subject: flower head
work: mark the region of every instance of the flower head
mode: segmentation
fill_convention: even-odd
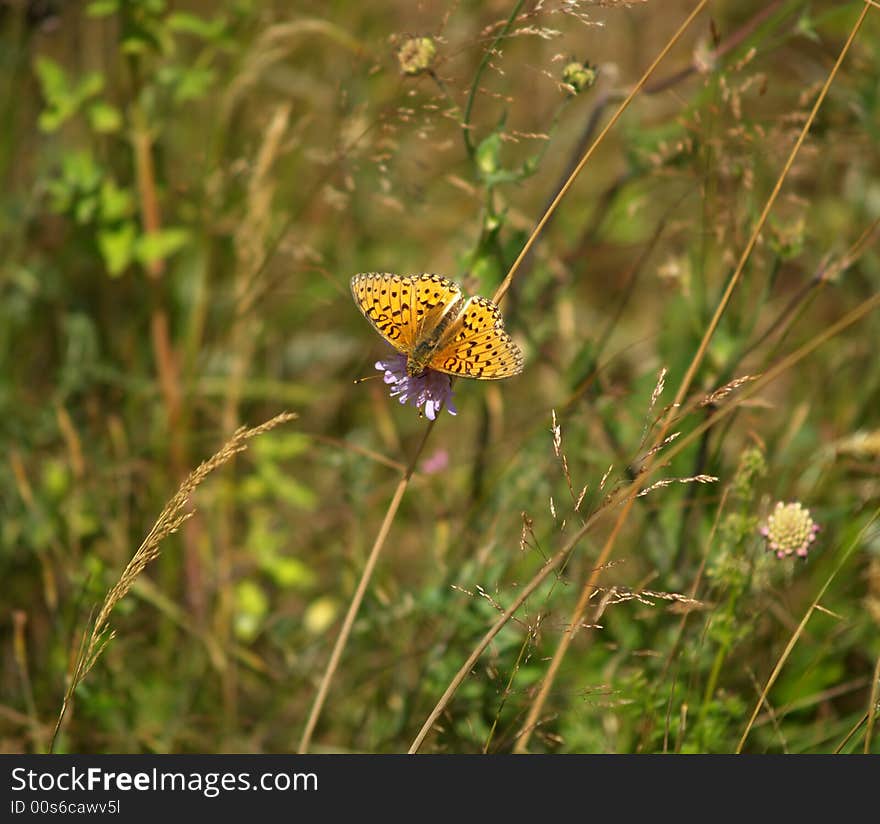
[[[398,62],[404,75],[415,76],[429,70],[436,54],[436,47],[432,38],[424,36],[422,37],[411,37],[405,40],[399,48],[397,54]]]
[[[457,411],[452,402],[453,393],[449,375],[428,369],[418,376],[410,376],[407,371],[407,357],[402,354],[395,354],[375,364],[376,369],[384,372],[384,382],[390,386],[391,397],[397,397],[401,404],[409,403],[421,410],[424,406],[424,414],[429,420],[434,420],[438,412],[445,407],[450,414],[456,415]]]
[[[575,95],[580,93],[588,89],[594,85],[598,76],[598,69],[587,62],[572,60],[563,68],[562,77],[562,82],[568,89],[570,94]]]
[[[766,538],[768,549],[776,553],[778,559],[794,554],[805,559],[809,548],[820,528],[813,520],[808,509],[804,508],[798,501],[786,504],[780,501],[776,505],[772,513],[759,531]]]

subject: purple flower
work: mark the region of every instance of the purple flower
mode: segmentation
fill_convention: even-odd
[[[768,548],[781,558],[794,554],[805,559],[810,545],[814,540],[820,528],[813,520],[808,509],[798,502],[785,504],[780,501],[776,505],[768,520],[759,530],[766,540]]]
[[[450,414],[456,415],[457,411],[452,402],[453,395],[450,377],[443,373],[428,369],[418,376],[412,377],[407,372],[407,357],[402,354],[395,354],[375,364],[376,369],[384,372],[384,382],[391,387],[390,395],[398,398],[401,404],[409,403],[421,410],[424,406],[424,414],[430,420],[434,420],[437,414],[444,406]]]
[[[426,474],[436,474],[445,470],[449,464],[449,454],[446,449],[442,448],[437,450],[430,456],[422,461],[421,466],[421,471]]]

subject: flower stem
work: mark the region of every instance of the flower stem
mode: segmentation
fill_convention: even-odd
[[[298,746],[298,753],[303,754],[308,752],[315,727],[319,718],[333,678],[337,669],[378,559],[419,458],[436,421],[430,421],[418,446],[395,490],[359,581],[317,692]]]

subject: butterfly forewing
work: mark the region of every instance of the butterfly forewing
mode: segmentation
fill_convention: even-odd
[[[419,342],[432,333],[448,310],[461,300],[460,288],[451,281],[436,275],[428,274],[406,277],[388,273],[364,273],[355,276],[351,283],[352,295],[361,311],[379,333],[401,351],[409,355]]]
[[[356,303],[361,311],[379,333],[401,351],[407,353],[411,351],[416,335],[415,314],[412,310],[413,301],[412,296],[413,288],[410,279],[390,274],[365,273],[355,276],[351,282],[351,290]]]

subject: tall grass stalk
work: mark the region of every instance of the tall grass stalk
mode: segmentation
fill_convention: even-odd
[[[247,441],[297,417],[295,413],[284,412],[253,428],[240,427],[218,452],[202,463],[186,477],[173,497],[168,501],[150,530],[114,585],[108,592],[96,617],[82,637],[48,750],[53,751],[64,720],[77,689],[92,669],[103,651],[116,635],[108,624],[113,609],[128,593],[146,567],[159,557],[162,543],[168,536],[175,533],[196,512],[191,500],[194,492],[207,476],[224,465],[236,455],[247,448]]]
[[[395,490],[365,565],[320,683],[298,746],[298,753],[307,753],[333,678],[338,666],[377,562],[418,461],[434,425],[435,421],[430,421],[425,430],[423,436]]]

